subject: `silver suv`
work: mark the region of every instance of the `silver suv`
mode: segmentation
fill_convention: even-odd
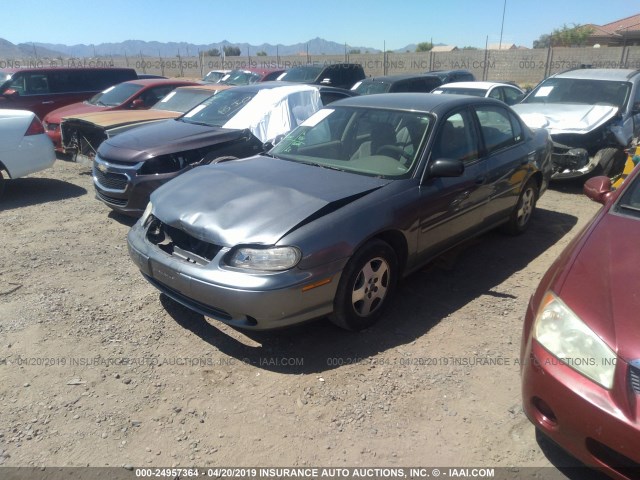
[[[556,180],[582,177],[594,173],[613,177],[622,172],[626,156],[624,150],[634,144],[640,131],[640,70],[616,69],[576,69],[551,76],[542,82],[519,104],[512,107],[531,128],[547,128],[555,145],[552,158],[554,171],[552,179]]]

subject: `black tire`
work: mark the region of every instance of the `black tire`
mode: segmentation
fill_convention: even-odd
[[[622,173],[622,172],[626,158],[625,152],[621,149],[615,148],[604,148],[597,152],[594,157],[598,162],[595,172],[596,175],[603,175],[611,177],[614,177]]]
[[[371,326],[379,320],[384,310],[389,303],[397,284],[398,266],[397,256],[392,248],[386,243],[380,240],[372,240],[359,249],[348,262],[342,274],[334,301],[334,311],[329,317],[332,322],[344,329],[355,331],[363,330]]]
[[[2,196],[6,185],[6,181],[2,174],[1,170],[0,173],[0,199]]]
[[[538,187],[537,183],[534,179],[530,179],[523,188],[520,194],[516,205],[510,216],[509,220],[505,226],[504,230],[509,234],[516,235],[523,233],[528,227],[535,210],[536,204],[538,197]]]

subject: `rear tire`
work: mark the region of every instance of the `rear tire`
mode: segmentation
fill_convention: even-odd
[[[392,248],[386,243],[380,240],[372,240],[357,251],[348,262],[342,274],[334,301],[334,310],[329,318],[334,323],[344,329],[355,331],[366,329],[378,321],[389,302],[397,285],[398,265],[397,256]]]
[[[504,230],[509,234],[516,235],[523,233],[528,227],[535,210],[536,203],[538,198],[538,187],[537,183],[534,179],[530,179],[523,188],[518,199],[516,206],[512,212],[508,222],[505,226]]]

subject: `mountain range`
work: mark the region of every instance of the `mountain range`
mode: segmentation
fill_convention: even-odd
[[[358,51],[362,53],[378,53],[382,50],[369,47],[352,46],[317,38],[304,42],[291,45],[274,45],[267,43],[259,45],[253,45],[246,43],[234,43],[224,40],[220,42],[207,44],[196,44],[185,42],[165,42],[130,40],[116,43],[86,44],[69,45],[38,42],[15,44],[0,38],[0,58],[45,57],[84,57],[107,56],[150,56],[155,57],[196,56],[201,52],[216,49],[221,52],[225,46],[234,46],[240,48],[242,56],[250,55],[254,56],[259,52],[264,52],[270,56],[284,56],[306,54],[317,55],[321,54],[332,55],[341,55],[353,51]],[[415,51],[415,44],[399,49],[395,52]]]

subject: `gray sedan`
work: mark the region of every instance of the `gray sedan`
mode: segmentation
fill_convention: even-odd
[[[513,234],[523,232],[529,224],[538,197],[546,190],[551,172],[549,134],[544,130],[531,131],[508,106],[496,100],[448,95],[414,94],[383,94],[342,100],[318,111],[265,155],[198,168],[169,182],[154,192],[143,216],[133,227],[128,237],[130,255],[147,280],[171,298],[204,315],[238,327],[250,329],[272,329],[326,316],[342,327],[353,330],[367,328],[383,315],[399,279],[462,241],[500,225]]]

